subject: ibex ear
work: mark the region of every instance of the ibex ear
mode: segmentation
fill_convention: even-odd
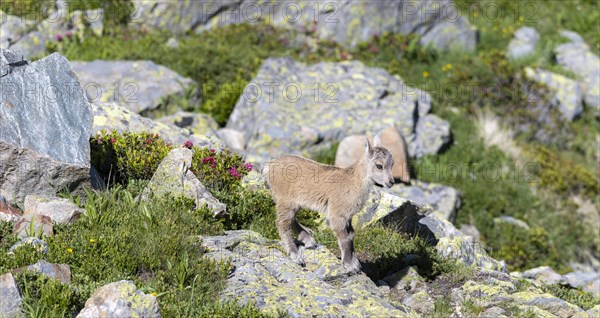
[[[379,147],[381,144],[379,135],[376,135],[374,138],[374,147]]]
[[[369,141],[368,138],[365,138],[365,152],[367,157],[368,157],[371,151],[371,146]]]

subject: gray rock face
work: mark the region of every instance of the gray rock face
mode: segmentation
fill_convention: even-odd
[[[135,113],[120,105],[113,103],[94,103],[92,106],[94,119],[93,120],[93,127],[92,131],[94,135],[103,130],[111,131],[116,130],[122,133],[128,131],[137,133],[144,132],[148,132],[157,133],[165,141],[174,145],[181,145],[190,139],[196,147],[209,147],[217,149],[222,149],[223,145],[216,137],[210,136],[192,134],[188,129],[180,128],[174,125],[158,122]]]
[[[551,101],[554,106],[558,108],[563,118],[570,121],[581,114],[583,112],[582,91],[579,85],[576,81],[555,73],[546,70],[527,67],[525,70],[525,74],[529,79],[546,86],[554,95]]]
[[[277,243],[266,239],[252,231],[228,231],[224,236],[202,237],[202,245],[208,251],[206,257],[216,260],[230,259],[234,268],[227,281],[227,285],[220,296],[227,300],[234,299],[243,304],[252,301],[258,309],[268,314],[276,314],[277,310],[284,309],[290,317],[323,316],[366,317],[372,316],[391,317],[416,317],[415,313],[410,308],[392,303],[366,275],[360,274],[348,276],[339,259],[322,245],[312,250],[301,249],[306,261],[306,267],[303,268],[293,262],[290,258],[275,247]]]
[[[147,200],[152,194],[159,196],[167,194],[180,195],[193,199],[198,207],[206,206],[213,211],[216,216],[226,211],[226,206],[213,197],[210,193],[190,170],[193,152],[189,149],[185,148],[178,148],[171,151],[160,164],[147,187],[143,192],[141,196],[142,200]]]
[[[461,206],[461,201],[459,193],[454,188],[438,184],[428,183],[416,180],[412,181],[411,185],[396,184],[389,190],[392,192],[402,197],[421,205],[430,205],[434,210],[438,211],[443,218],[451,222],[455,222],[457,212]]]
[[[521,27],[515,32],[514,37],[509,44],[507,52],[508,57],[513,59],[517,59],[525,57],[530,55],[534,52],[540,37],[538,32],[534,28],[528,27]]]
[[[161,318],[158,302],[154,296],[147,295],[137,289],[134,283],[130,281],[123,280],[118,282],[108,284],[97,289],[91,297],[86,301],[85,306],[78,314],[76,318],[118,317],[134,317]]]
[[[596,296],[600,296],[600,274],[596,272],[583,272],[576,271],[567,274],[563,276],[562,283],[570,286],[573,288],[577,288],[595,294]]]
[[[11,273],[6,273],[8,274],[0,275],[0,317],[11,318],[18,317],[22,317],[23,315],[20,308],[22,301],[20,294],[15,281]]]
[[[558,46],[553,50],[556,56],[557,63],[564,68],[570,71],[579,77],[579,83],[583,91],[585,104],[596,109],[600,108],[600,59],[589,47],[577,33],[566,31],[561,31],[561,35],[572,41]]]
[[[25,199],[24,206],[25,214],[38,215],[44,215],[50,217],[53,223],[63,224],[66,223],[71,223],[78,219],[85,211],[67,199],[44,195],[28,195]]]
[[[430,107],[430,98],[426,93],[406,86],[399,77],[390,75],[381,69],[365,67],[361,62],[323,63],[308,66],[286,58],[271,58],[264,63],[255,79],[248,85],[230,117],[227,127],[244,133],[248,159],[259,162],[285,154],[295,153],[307,155],[316,144],[339,141],[346,136],[364,134],[369,131],[379,131],[394,125],[407,142],[409,154],[418,157],[438,151],[449,139],[449,124],[432,115],[426,114]]]
[[[44,260],[40,260],[32,265],[30,265],[18,270],[18,271],[22,271],[26,270],[39,273],[44,275],[50,278],[58,280],[65,284],[69,284],[71,281],[71,273],[69,265],[65,264],[53,264],[48,262]]]
[[[534,268],[526,271],[522,273],[510,273],[514,276],[530,279],[536,281],[540,283],[551,285],[552,284],[557,284],[561,282],[562,276],[554,271],[551,267],[547,266],[541,266],[543,267]]]
[[[21,211],[9,204],[4,197],[0,194],[0,221],[9,222],[15,222],[20,218],[22,214]]]
[[[0,67],[2,74],[9,73],[0,79],[1,88],[0,95],[0,192],[10,201],[22,204],[27,194],[36,193],[54,194],[62,189],[79,190],[89,185],[90,171],[90,153],[89,138],[91,134],[92,118],[90,106],[85,100],[80,86],[67,59],[57,53],[28,65],[11,67],[10,63],[24,64],[19,56],[10,51],[0,49]]]
[[[244,139],[244,135],[240,132],[232,129],[222,128],[217,131],[218,136],[231,150],[239,153],[243,153],[245,148]]]
[[[186,87],[193,84],[192,80],[184,77],[163,66],[158,65],[151,61],[107,61],[98,60],[91,62],[72,62],[73,70],[77,75],[85,91],[90,102],[94,103],[103,102],[113,102],[124,106],[136,113],[154,109],[159,106],[162,98],[174,94],[182,94]]]
[[[217,135],[216,131],[217,131],[219,127],[217,123],[213,118],[206,114],[194,113],[180,111],[172,115],[160,118],[157,121],[162,123],[175,125],[180,128],[189,130],[195,135]]]
[[[187,1],[183,0],[157,3],[140,0],[134,1],[138,8],[134,21],[148,27],[164,28],[176,33],[183,33],[193,31],[199,32],[212,27],[230,24],[266,22],[281,27],[313,32],[321,38],[332,40],[348,46],[353,46],[368,39],[374,35],[386,32],[408,34],[412,33],[423,35],[422,43],[430,43],[440,49],[458,48],[465,50],[473,50],[477,42],[477,32],[457,13],[457,9],[452,0],[430,0],[410,2],[390,0],[372,1],[333,1],[317,0],[297,2],[274,0],[268,1],[246,0],[236,0],[224,2],[196,1]]]

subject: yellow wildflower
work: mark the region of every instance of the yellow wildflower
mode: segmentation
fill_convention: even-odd
[[[69,253],[73,253],[73,249],[71,248],[67,248],[67,252]]]
[[[424,71],[422,74],[424,78],[428,78],[430,74],[429,73],[428,71]]]
[[[92,238],[90,238],[89,242],[90,240],[90,243],[95,243],[96,241]]]
[[[156,297],[157,295],[157,293],[153,291],[154,292],[149,293],[153,296]]]

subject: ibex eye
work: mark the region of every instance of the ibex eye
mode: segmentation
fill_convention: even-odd
[[[383,169],[382,165],[378,164],[376,165],[377,169],[382,170]]]

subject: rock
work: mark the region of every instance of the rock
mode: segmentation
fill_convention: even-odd
[[[434,312],[435,308],[435,301],[426,291],[421,291],[408,296],[402,302],[402,304],[415,311],[420,315],[425,315]]]
[[[575,315],[584,311],[580,308],[561,299],[549,294],[536,294],[529,292],[519,292],[512,295],[512,298],[526,305],[534,306],[553,314],[559,317],[570,317]]]
[[[0,276],[0,316],[7,318],[22,317],[24,316],[20,308],[22,301],[22,299],[18,289],[15,281],[11,273],[7,273]]]
[[[507,54],[508,57],[512,59],[517,59],[529,56],[535,51],[537,43],[538,43],[540,36],[536,29],[529,27],[521,27],[514,33],[514,37],[509,44]]]
[[[17,235],[19,238],[24,239],[30,237],[51,236],[53,235],[53,226],[52,221],[50,217],[44,215],[34,214],[25,214],[16,222],[13,228],[13,233]]]
[[[90,178],[92,189],[97,190],[105,190],[107,187],[102,177],[93,164],[91,164],[90,174]]]
[[[230,24],[247,23],[269,23],[279,27],[299,30],[303,32],[311,32],[323,39],[332,40],[347,46],[353,46],[373,36],[387,32],[407,34],[414,33],[424,36],[422,42],[426,44],[430,43],[440,49],[458,48],[464,50],[473,50],[477,41],[477,33],[460,14],[451,0],[407,2],[389,0],[381,1],[352,1],[330,2],[323,0],[296,3],[280,1],[263,2],[254,0],[241,0],[226,2],[207,3],[195,1],[174,1],[157,4],[140,0],[135,0],[138,9],[132,20],[144,27],[166,29],[176,34],[183,34],[194,31],[199,32],[211,28]]]
[[[135,285],[132,281],[123,280],[118,282],[108,284],[97,289],[86,302],[84,307],[77,316],[77,318],[118,317],[135,317],[156,318],[161,317],[157,300],[154,296],[147,295],[137,289]]]
[[[39,273],[44,275],[50,278],[58,280],[65,284],[69,284],[71,281],[71,273],[69,265],[65,264],[53,264],[48,262],[44,260],[38,260],[35,264],[24,267],[17,270],[14,272],[30,271]]]
[[[262,162],[281,155],[290,153],[307,155],[315,145],[337,142],[350,135],[358,135],[395,126],[406,140],[409,154],[416,157],[437,152],[449,139],[449,124],[432,115],[420,114],[430,108],[430,97],[424,92],[406,86],[399,77],[390,75],[381,69],[367,67],[360,62],[354,61],[335,63],[326,62],[308,66],[288,58],[271,58],[266,60],[253,80],[245,89],[245,96],[238,101],[226,127],[237,130],[244,133],[247,154],[250,161]],[[322,83],[316,103],[314,97],[316,90],[315,83]],[[289,83],[282,86],[262,84],[257,83]]]
[[[587,315],[588,314],[590,318],[595,317],[600,317],[600,305],[597,305],[587,311]]]
[[[600,296],[600,274],[596,272],[583,272],[575,271],[567,274],[563,276],[561,283],[568,285],[573,288],[581,289],[581,290],[595,294],[596,296]]]
[[[392,168],[392,173],[395,178],[406,183],[410,182],[410,176],[408,166],[408,155],[404,138],[399,134],[395,127],[389,127],[377,134],[380,136],[382,146],[387,148],[390,152],[394,160],[394,164]],[[337,166],[348,167],[352,165],[360,159],[364,154],[364,142],[367,136],[363,135],[357,136],[355,135],[344,138],[340,143],[337,149],[335,163]],[[369,137],[369,141],[373,144],[373,137]]]
[[[420,205],[427,205],[438,212],[445,219],[451,222],[455,222],[457,213],[461,206],[461,199],[458,191],[451,187],[433,183],[428,183],[417,180],[412,180],[411,185],[395,184],[393,186],[389,191],[402,197],[410,200]]]
[[[400,271],[387,276],[382,279],[386,284],[392,288],[415,292],[421,291],[426,286],[426,282],[418,273],[415,267],[409,266]]]
[[[561,31],[561,35],[570,39],[571,42],[559,45],[553,50],[556,56],[556,60],[559,65],[577,76],[584,96],[584,101],[586,105],[598,109],[600,108],[600,58],[589,47],[577,33],[566,31]]]
[[[172,115],[161,118],[156,121],[167,124],[171,124],[176,126],[180,128],[189,130],[192,134],[197,135],[215,135],[219,127],[217,123],[213,118],[206,114],[194,113],[180,111]]]
[[[46,254],[47,254],[48,250],[48,246],[46,242],[40,239],[33,237],[28,237],[16,243],[12,246],[10,247],[9,252],[9,253],[13,253],[18,249],[25,246],[31,246],[41,253]]]
[[[162,99],[173,94],[183,94],[186,87],[193,84],[192,80],[184,77],[165,67],[150,61],[109,61],[98,60],[90,62],[72,62],[73,69],[85,90],[88,100],[92,103],[104,102],[103,103],[113,102],[124,106],[135,113],[139,113],[157,108],[161,103]]]
[[[8,21],[21,20],[21,23],[6,23],[5,33],[10,35],[11,40],[7,46],[2,45],[3,48],[9,48],[10,50],[17,51],[25,57],[29,59],[43,56],[46,52],[47,45],[51,42],[59,42],[64,41],[76,34],[82,40],[85,35],[86,24],[89,24],[92,31],[97,34],[101,34],[103,26],[102,21],[103,11],[99,9],[86,11],[76,11],[69,13],[66,7],[50,14],[48,18],[44,19],[40,22],[33,21],[18,17],[14,17],[7,15]]]
[[[232,129],[222,128],[217,131],[217,136],[233,151],[238,152],[243,152],[245,148],[244,139],[244,135],[240,132]]]
[[[166,46],[170,48],[175,49],[179,47],[179,42],[176,38],[170,37],[165,44]]]
[[[417,317],[409,307],[393,304],[364,273],[348,276],[339,259],[322,245],[312,250],[301,249],[306,261],[305,269],[299,266],[277,248],[278,244],[268,240],[251,231],[228,231],[224,236],[202,237],[202,246],[207,252],[205,256],[215,260],[230,259],[234,269],[229,275],[225,289],[221,293],[221,299],[226,300],[235,300],[242,305],[251,302],[260,310],[267,314],[277,315],[278,310],[285,309],[290,317],[318,316],[344,316],[361,317],[374,316],[397,317]]]
[[[551,102],[560,112],[563,118],[570,121],[579,116],[583,111],[582,96],[582,92],[579,84],[575,81],[558,74],[545,70],[528,67],[524,69],[526,77],[540,84],[546,85],[553,95]]]
[[[445,10],[452,12],[451,14],[458,18],[446,18],[440,23],[434,25],[427,33],[423,35],[420,41],[421,45],[431,45],[436,48],[445,51],[452,50],[473,51],[477,44],[479,37],[478,31],[468,23],[454,7],[454,11],[450,10]]]
[[[23,36],[27,34],[35,24],[35,22],[31,21],[18,17],[6,14],[0,10],[0,48],[8,48],[14,43],[18,42]]]
[[[69,200],[64,198],[60,198],[46,195],[29,195],[25,198],[24,209],[26,215],[44,215],[50,217],[53,223],[63,224],[68,223],[72,223],[78,219],[85,211]]]
[[[177,148],[169,152],[157,169],[148,185],[144,190],[141,196],[141,200],[148,200],[151,195],[161,196],[169,193],[175,195],[179,195],[193,199],[198,207],[206,206],[213,211],[215,216],[226,213],[226,206],[213,197],[210,193],[190,170],[193,152],[189,149],[185,148]]]
[[[20,218],[22,214],[20,210],[14,207],[8,203],[4,197],[0,194],[0,221],[9,222],[15,222]]]
[[[128,131],[136,133],[147,132],[157,133],[168,143],[175,145],[180,145],[189,140],[196,146],[201,147],[208,147],[222,150],[223,146],[219,140],[212,136],[196,135],[192,134],[189,130],[180,128],[174,125],[161,123],[139,115],[131,111],[126,108],[113,103],[103,104],[105,103],[96,103],[92,105],[94,118],[93,121],[93,133],[94,135],[103,130],[111,131],[116,130],[122,133]]]
[[[561,282],[562,276],[554,271],[551,267],[547,266],[541,266],[543,267],[534,268],[523,272],[520,276],[524,278],[530,279],[548,285],[557,284]]]
[[[494,223],[499,224],[503,223],[506,224],[512,225],[526,230],[529,230],[529,226],[525,221],[506,215],[502,215],[504,216],[497,217],[493,219]]]
[[[76,77],[72,71],[68,60],[57,53],[27,65],[10,67],[8,63],[21,63],[21,57],[10,51],[0,49],[0,68],[2,73],[13,71],[0,79],[2,90],[0,105],[0,190],[7,200],[21,205],[28,194],[36,193],[52,195],[65,188],[80,194],[90,183],[90,148],[89,141],[92,125],[92,115]]]
[[[464,234],[468,236],[472,236],[476,241],[480,241],[480,233],[477,228],[473,225],[469,224],[462,224],[459,230]]]

